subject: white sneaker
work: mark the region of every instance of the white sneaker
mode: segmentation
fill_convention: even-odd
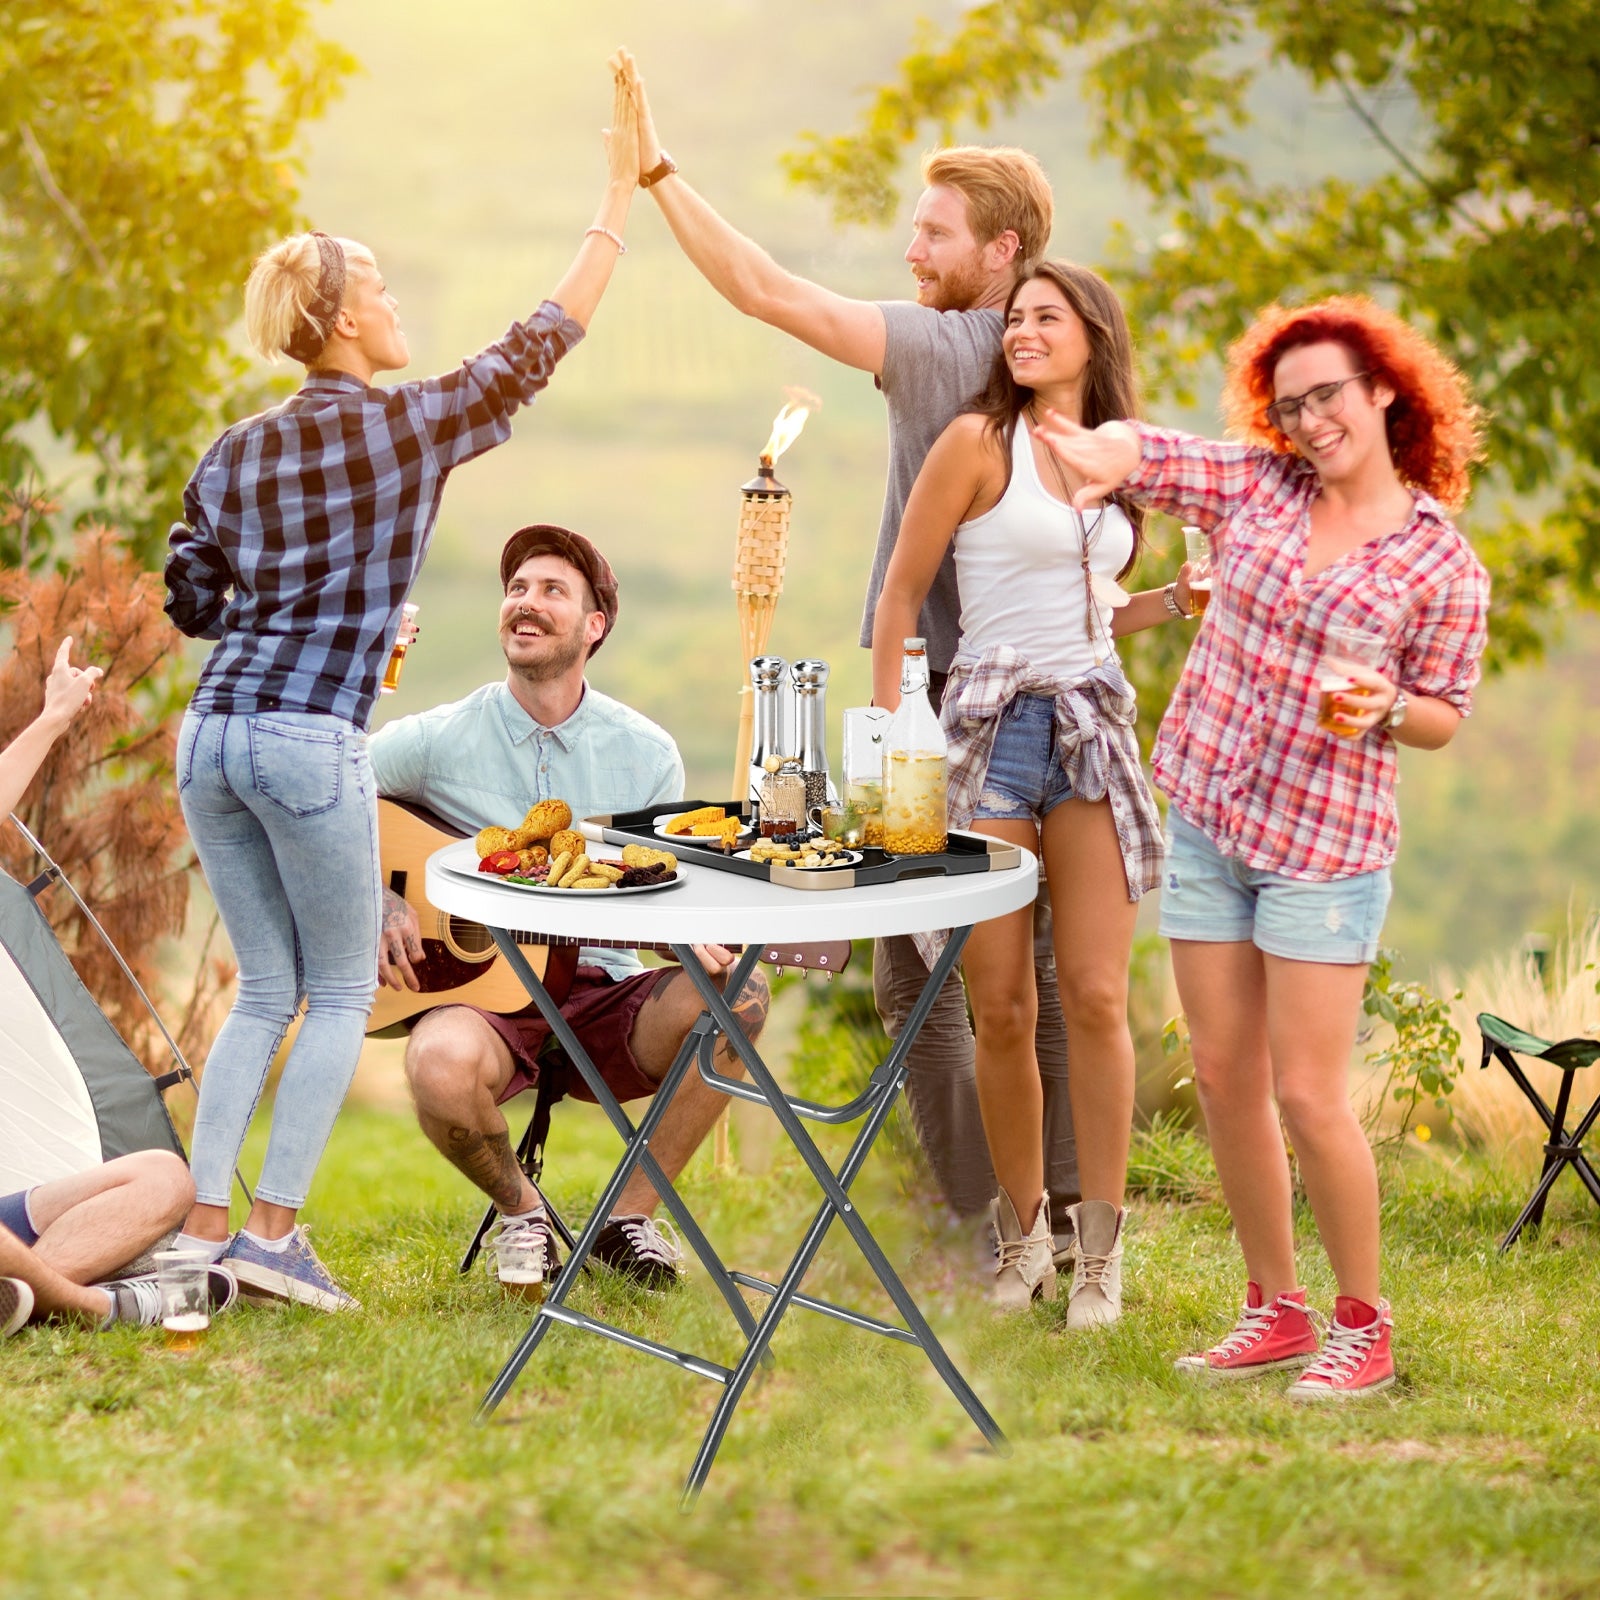
[[[1025,1236],[1011,1199],[1002,1188],[993,1205],[998,1248],[992,1302],[998,1310],[1012,1311],[1025,1309],[1036,1299],[1055,1300],[1057,1281],[1047,1195],[1042,1197],[1032,1228]]]
[[[1110,1324],[1121,1316],[1121,1271],[1126,1210],[1102,1201],[1089,1200],[1070,1207],[1078,1248],[1066,1318],[1067,1329],[1075,1330]]]

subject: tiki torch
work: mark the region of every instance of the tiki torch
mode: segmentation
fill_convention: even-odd
[[[742,486],[732,587],[735,592],[742,647],[742,685],[732,795],[741,802],[747,797],[754,711],[750,661],[765,653],[776,605],[784,580],[792,503],[791,491],[775,478],[774,463],[799,435],[809,414],[820,406],[820,400],[802,390],[788,388],[786,402],[776,418],[768,442],[760,454],[757,476]]]

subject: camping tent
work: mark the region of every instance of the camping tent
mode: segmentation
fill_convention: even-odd
[[[159,1086],[130,1051],[77,976],[29,889],[0,873],[0,1194],[13,1192],[136,1150],[155,1148],[183,1154],[182,1145],[163,1104]]]

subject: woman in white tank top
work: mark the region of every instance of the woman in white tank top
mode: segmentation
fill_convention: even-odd
[[[1084,1198],[1069,1213],[1078,1248],[1066,1324],[1081,1328],[1111,1321],[1120,1313],[1123,1201],[1134,1100],[1134,1056],[1127,1014],[1128,970],[1138,898],[1157,883],[1162,851],[1159,817],[1143,774],[1133,727],[1136,705],[1116,652],[1115,637],[1189,614],[1187,568],[1173,585],[1129,596],[1119,586],[1139,552],[1143,513],[1115,502],[1080,512],[1070,502],[1079,484],[1030,432],[1047,409],[1091,427],[1138,411],[1131,342],[1120,304],[1104,279],[1070,262],[1041,262],[1023,277],[1008,300],[1002,352],[987,388],[936,442],[912,491],[874,618],[874,703],[897,705],[900,648],[953,539],[961,600],[961,644],[944,693],[942,720],[951,744],[950,821],[1034,850],[1052,886],[1056,956],[1069,1048],[1069,1085]],[[1031,908],[974,927],[962,956],[976,1028],[979,1103],[1000,1191],[994,1206],[1000,1244],[994,1299],[1015,1309],[1056,1291],[1041,1146],[1043,1099],[1035,1048]]]

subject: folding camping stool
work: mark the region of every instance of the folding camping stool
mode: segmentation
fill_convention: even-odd
[[[1539,1228],[1550,1189],[1564,1167],[1570,1164],[1596,1203],[1600,1206],[1600,1180],[1581,1146],[1600,1113],[1600,1091],[1569,1134],[1566,1128],[1575,1074],[1600,1059],[1600,1039],[1576,1038],[1550,1043],[1490,1014],[1482,1013],[1476,1017],[1482,1038],[1481,1070],[1496,1058],[1538,1113],[1551,1136],[1544,1146],[1544,1162],[1538,1185],[1499,1247],[1502,1253],[1512,1245],[1525,1227]],[[1563,1072],[1554,1109],[1549,1107],[1515,1059],[1519,1055],[1545,1060]]]

